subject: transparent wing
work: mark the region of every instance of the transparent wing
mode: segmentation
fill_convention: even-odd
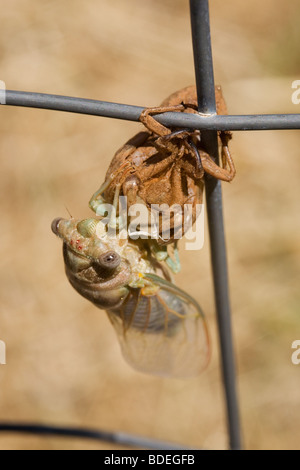
[[[206,366],[210,356],[210,345],[208,332],[204,316],[198,304],[194,299],[171,283],[155,275],[147,275],[147,278],[160,287],[156,295],[142,295],[141,289],[132,289],[120,309],[107,312],[118,336],[124,357],[131,366],[140,371],[156,375],[178,377],[189,377],[198,375]]]

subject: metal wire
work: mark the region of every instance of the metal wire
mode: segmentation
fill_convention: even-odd
[[[230,449],[241,449],[241,439],[238,400],[236,389],[236,377],[231,322],[231,317],[229,297],[227,260],[224,229],[221,182],[208,176],[205,181],[211,256],[212,264],[220,346],[220,356],[225,393]],[[191,19],[196,79],[199,111],[216,115],[216,108],[214,78],[210,33],[209,10],[208,0],[190,0]],[[201,133],[202,143],[210,155],[219,163],[218,136],[217,131],[205,131]]]
[[[179,127],[203,130],[230,130],[234,131],[249,130],[271,130],[300,129],[300,114],[284,114],[272,115],[268,114],[252,115],[199,115],[187,113],[164,113],[166,114],[154,116],[156,120],[169,127]],[[7,102],[1,106],[16,106],[45,109],[80,114],[99,116],[124,120],[137,121],[144,107],[79,98],[66,96],[28,92],[7,90],[5,97]]]
[[[104,441],[115,444],[124,446],[160,450],[178,450],[189,449],[186,447],[162,441],[146,438],[140,436],[119,432],[112,432],[82,428],[47,426],[38,424],[12,423],[0,423],[0,433],[3,432],[22,433],[34,435],[53,436],[74,438],[89,439],[100,441]]]

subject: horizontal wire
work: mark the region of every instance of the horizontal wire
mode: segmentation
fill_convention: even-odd
[[[170,127],[180,127],[203,130],[277,130],[300,129],[300,114],[269,114],[247,115],[207,115],[173,112],[155,116],[158,122]],[[137,106],[94,100],[65,96],[30,92],[6,90],[5,95],[5,102],[2,106],[19,106],[69,112],[81,114],[92,115],[125,120],[138,121],[141,113],[145,108]]]
[[[189,449],[186,447],[166,442],[120,432],[111,432],[81,428],[69,427],[60,427],[36,424],[7,423],[0,423],[0,433],[6,432],[19,433],[23,433],[32,435],[68,437],[88,439],[103,441],[125,446],[161,450],[178,450]]]

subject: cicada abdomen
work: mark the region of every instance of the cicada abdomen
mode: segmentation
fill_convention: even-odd
[[[210,355],[210,342],[205,318],[199,306],[194,299],[173,284],[155,275],[144,276],[160,289],[153,295],[143,295],[143,289],[131,289],[123,304],[117,309],[106,311],[117,333],[124,357],[131,366],[140,371],[162,376],[183,377],[196,376],[204,369],[208,362]]]

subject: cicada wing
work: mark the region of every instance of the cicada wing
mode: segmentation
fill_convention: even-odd
[[[210,354],[210,347],[207,326],[202,312],[196,301],[172,284],[156,276],[152,276],[151,280],[161,287],[155,295],[143,295],[139,289],[132,289],[121,309],[107,312],[118,336],[124,357],[131,366],[140,371],[160,376],[183,377],[197,376],[207,365]]]

